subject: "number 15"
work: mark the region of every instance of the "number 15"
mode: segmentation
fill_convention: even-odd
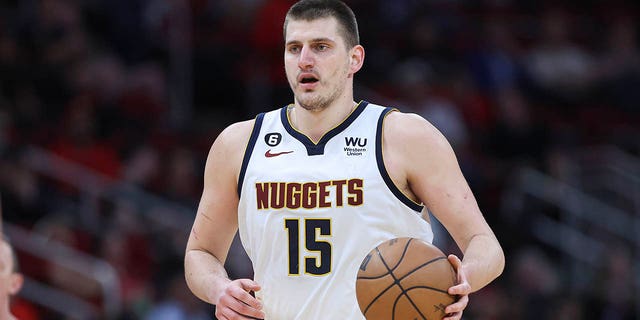
[[[304,263],[305,273],[313,275],[325,275],[331,272],[332,248],[330,242],[319,240],[318,238],[331,235],[331,219],[304,219],[304,236],[306,252],[318,252],[320,256],[305,256]],[[288,271],[290,275],[300,275],[300,250],[299,246],[300,240],[300,219],[285,219],[285,228],[288,232],[288,254],[289,262]]]

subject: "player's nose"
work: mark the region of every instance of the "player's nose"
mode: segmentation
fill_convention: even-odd
[[[313,66],[315,62],[312,51],[311,52],[310,48],[305,46],[301,50],[298,63],[300,69],[305,70]]]

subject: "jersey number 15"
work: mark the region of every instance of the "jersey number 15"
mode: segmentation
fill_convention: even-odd
[[[331,235],[331,219],[304,219],[302,228],[300,227],[300,219],[285,219],[285,228],[288,233],[288,260],[289,258],[288,269],[289,275],[300,275],[300,236],[301,228],[304,233],[303,234],[305,253],[318,253],[312,256],[305,255],[304,260],[304,273],[314,275],[325,275],[331,272],[331,261],[332,249],[331,245],[328,241],[324,241],[322,237],[327,237]]]

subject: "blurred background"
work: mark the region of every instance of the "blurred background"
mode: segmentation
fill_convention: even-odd
[[[15,247],[27,282],[11,307],[20,319],[212,319],[214,309],[192,297],[183,280],[183,253],[201,191],[204,163],[211,143],[225,126],[292,102],[282,63],[282,21],[290,0],[2,0],[0,6],[0,184],[5,232]],[[507,262],[504,274],[488,287],[472,296],[464,320],[520,319],[640,319],[640,95],[639,6],[632,1],[432,0],[352,0],[366,52],[365,66],[356,76],[355,97],[420,114],[436,125],[450,141],[483,212],[504,246]],[[231,277],[251,277],[251,267],[236,241],[228,262]],[[436,223],[436,244],[448,252],[458,252],[445,231]]]

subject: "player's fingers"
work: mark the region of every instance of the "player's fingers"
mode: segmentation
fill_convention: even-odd
[[[231,320],[234,319],[227,316],[229,314],[233,314],[232,310],[231,310],[226,307],[225,307],[218,305],[217,307],[216,305],[215,319],[222,320]]]
[[[263,311],[259,309],[255,308],[240,301],[235,300],[229,302],[229,307],[239,315],[248,317],[251,319],[264,319],[265,315]],[[243,317],[239,319],[244,319]]]
[[[471,293],[471,287],[467,280],[466,275],[463,269],[462,262],[458,257],[452,254],[447,257],[449,261],[456,270],[457,283],[448,290],[449,294],[456,295],[465,295]]]
[[[459,300],[445,308],[445,313],[450,314],[456,314],[454,313],[462,312],[466,307],[468,305],[469,299],[468,295],[462,295]]]
[[[249,318],[243,316],[230,309],[226,308],[221,311],[220,314],[216,313],[217,320],[218,319],[237,320],[248,320]]]
[[[231,285],[226,287],[224,295],[221,296],[216,307],[216,316],[219,312],[230,320],[241,319],[249,319],[249,317],[260,319],[264,319],[264,313],[262,310],[262,303],[243,289],[240,284],[236,282]]]
[[[239,279],[238,281],[241,285],[242,288],[247,291],[258,291],[261,289],[260,285],[256,282],[250,279]]]
[[[253,308],[258,309],[262,309],[262,304],[259,300],[254,297],[247,291],[241,288],[237,287],[232,287],[231,291],[229,293],[232,297],[241,302]]]
[[[454,268],[457,274],[459,275],[462,268],[462,264],[461,260],[455,255],[451,254],[447,256],[448,260]]]
[[[449,254],[447,258],[448,258],[449,262],[453,265],[455,269],[459,269],[460,266],[461,268],[462,263],[460,259],[454,254]]]
[[[448,316],[442,319],[443,320],[460,320],[462,317],[462,312],[457,312],[459,313],[450,314],[446,315]]]
[[[460,296],[467,295],[471,293],[471,287],[468,282],[464,281],[461,283],[451,287],[447,290],[450,295],[455,295]]]
[[[264,319],[264,315],[261,311],[257,311],[253,308],[253,312],[245,310],[244,308],[249,308],[249,307],[237,301],[234,301],[216,311],[216,316],[218,319],[237,320],[262,319]],[[240,309],[239,313],[236,309]],[[243,314],[244,311],[248,314]]]

